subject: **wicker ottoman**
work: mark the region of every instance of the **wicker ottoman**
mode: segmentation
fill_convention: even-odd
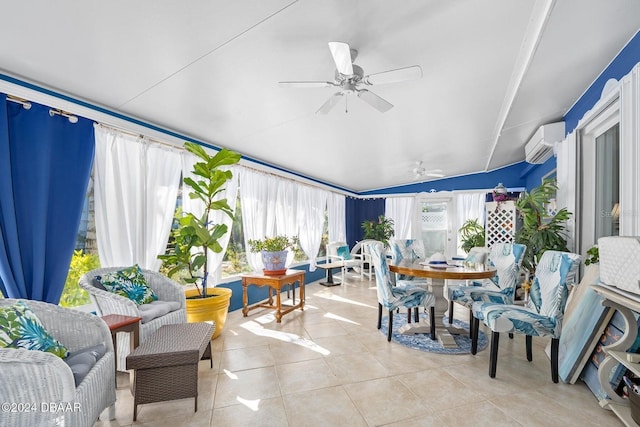
[[[157,331],[138,347],[129,354],[126,359],[126,369],[133,369],[135,374],[133,386],[134,404],[133,421],[137,420],[137,405],[142,404],[191,397],[195,398],[195,411],[197,411],[198,381],[198,362],[202,359],[211,358],[211,338],[216,326],[206,323],[188,323],[161,326]]]

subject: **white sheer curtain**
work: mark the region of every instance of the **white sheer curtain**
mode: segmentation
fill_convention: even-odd
[[[564,141],[556,145],[557,163],[557,170],[556,174],[558,187],[556,198],[557,209],[566,208],[571,212],[576,212],[576,182],[577,160],[577,143],[575,131],[568,135]],[[567,221],[567,247],[571,249],[575,248],[576,226],[575,214]]]
[[[454,224],[454,230],[458,230],[464,222],[470,219],[477,219],[480,224],[484,226],[485,218],[485,209],[486,191],[482,191],[480,192],[462,192],[456,194],[456,224]],[[457,247],[459,251],[462,244],[460,235],[457,233]]]
[[[156,257],[164,252],[171,227],[179,183],[181,164],[179,150],[152,143],[130,135],[96,125],[95,185],[94,190],[96,230],[99,256],[103,267],[116,266],[127,266],[137,263],[143,268],[158,271],[161,263]]]
[[[341,194],[330,192],[328,196],[327,203],[328,229],[328,242],[346,242],[346,207],[345,196]]]
[[[387,197],[385,203],[385,216],[392,219],[394,222],[394,238],[399,239],[412,239],[412,226],[413,212],[415,204],[415,197]]]
[[[219,270],[227,248],[231,234],[231,230],[233,219],[221,211],[215,211],[210,214],[209,219],[213,224],[226,224],[228,228],[228,232],[218,241],[222,247],[222,251],[218,253],[210,251],[208,255],[209,286],[215,286],[220,276]],[[235,214],[236,201],[238,189],[238,167],[234,166],[222,166],[221,170],[231,170],[233,174],[232,179],[227,182],[224,191],[220,193],[218,199],[226,198],[231,209]],[[182,192],[182,206],[183,212],[190,212],[199,218],[204,212],[204,203],[198,199],[191,199],[189,196],[190,188],[183,183]],[[182,154],[182,171],[183,177],[190,177],[197,181],[199,177],[192,173],[194,164],[203,160],[185,150]]]
[[[275,202],[277,194],[277,183],[272,182],[271,177],[265,174],[259,173],[246,168],[240,168],[238,176],[240,181],[240,202],[242,207],[243,217],[244,244],[247,249],[246,254],[249,265],[257,272],[261,271],[263,266],[260,254],[252,253],[249,249],[248,241],[254,239],[262,239],[266,236],[273,236],[275,220],[275,211],[271,207],[275,206]]]
[[[328,191],[304,185],[300,185],[298,189],[297,213],[298,217],[300,246],[308,257],[309,261],[309,271],[315,271],[316,267],[316,260],[322,239],[324,221],[324,217],[328,195]]]
[[[294,182],[290,180],[279,178],[274,178],[277,182],[277,191],[275,211],[275,225],[277,235],[285,235],[291,237],[298,235],[297,210],[297,195],[298,185]],[[293,251],[289,251],[286,265],[289,266],[293,261],[295,255]]]

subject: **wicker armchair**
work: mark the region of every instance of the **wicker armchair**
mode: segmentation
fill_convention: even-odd
[[[148,284],[157,295],[160,301],[176,301],[180,302],[180,308],[140,325],[140,343],[144,342],[149,336],[163,325],[172,324],[186,323],[186,301],[183,287],[159,273],[149,270],[142,270]],[[99,315],[117,314],[129,316],[141,316],[137,305],[129,299],[111,292],[101,289],[96,277],[125,268],[126,267],[109,267],[93,270],[88,272],[80,278],[79,285],[89,293],[98,310]],[[119,333],[117,339],[118,353],[117,367],[119,371],[126,371],[126,357],[130,352],[130,341],[127,333]]]
[[[110,332],[106,324],[100,318],[78,311],[47,303],[28,300],[26,303],[40,320],[47,331],[70,351],[75,351],[88,347],[104,343],[107,347],[107,352],[99,359],[79,385],[75,386],[73,373],[67,364],[61,359],[53,354],[34,350],[12,349],[0,349],[0,395],[4,403],[29,404],[29,408],[16,406],[16,412],[0,411],[0,426],[52,426],[57,425],[85,427],[93,425],[103,411],[108,407],[111,420],[115,417],[115,386],[114,355]],[[0,306],[8,306],[19,300],[13,299],[0,299]],[[54,403],[68,403],[68,406],[57,406],[63,409],[56,412]]]

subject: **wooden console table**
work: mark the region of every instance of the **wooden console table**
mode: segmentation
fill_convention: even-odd
[[[282,316],[298,308],[304,310],[305,295],[304,292],[304,271],[298,270],[288,270],[284,275],[274,276],[270,276],[262,274],[250,274],[241,276],[243,291],[243,307],[242,312],[244,317],[247,317],[249,311],[259,307],[275,309],[276,311],[275,315],[277,323],[281,323]],[[249,285],[262,286],[269,286],[269,296],[267,302],[260,302],[249,306],[247,289]],[[299,282],[300,291],[298,304],[288,305],[284,310],[281,302],[281,294],[283,287],[291,285],[295,286],[295,282]],[[275,290],[276,303],[273,305],[273,293]]]
[[[603,298],[602,304],[619,311],[624,320],[625,328],[623,335],[618,341],[603,348],[606,356],[598,367],[598,381],[610,399],[604,399],[599,402],[602,407],[612,410],[626,426],[633,426],[637,425],[631,417],[628,400],[617,395],[609,382],[609,376],[611,372],[619,363],[630,369],[635,375],[640,376],[640,364],[627,361],[626,352],[634,343],[638,334],[637,325],[633,312],[640,313],[640,297],[613,288],[600,285],[591,285],[592,289]]]

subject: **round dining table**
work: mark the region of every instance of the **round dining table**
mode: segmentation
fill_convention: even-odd
[[[404,260],[398,263],[389,260],[389,268],[392,272],[409,276],[431,279],[430,290],[434,295],[435,301],[436,332],[439,342],[446,348],[456,348],[457,344],[452,334],[468,333],[469,332],[444,323],[443,318],[446,314],[448,309],[448,302],[444,295],[445,280],[474,280],[490,278],[496,275],[497,269],[483,265],[471,267],[454,264],[431,264],[427,261],[422,260],[410,261]],[[404,334],[430,333],[430,327],[415,324],[408,324],[401,328],[400,332]]]

